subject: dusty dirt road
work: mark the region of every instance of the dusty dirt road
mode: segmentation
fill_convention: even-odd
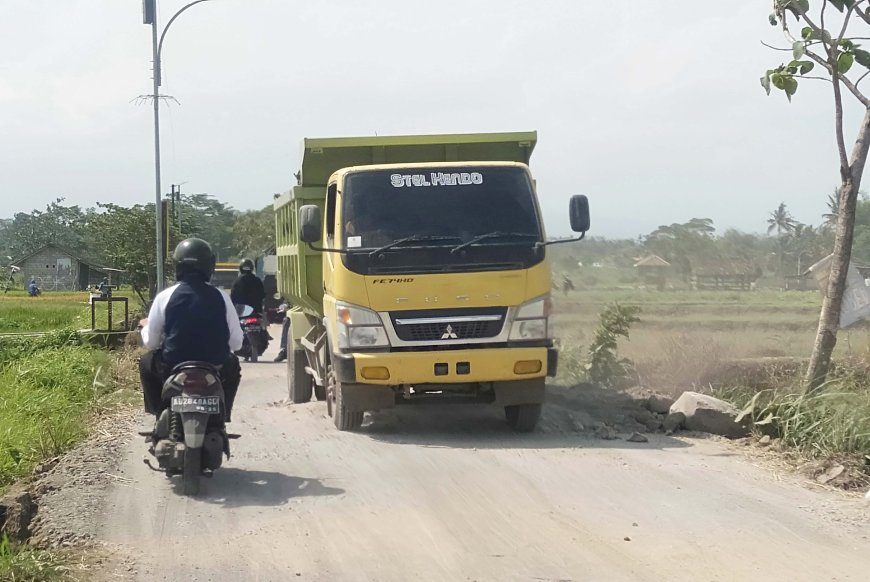
[[[560,423],[549,421],[532,435],[511,435],[498,412],[484,407],[406,408],[378,416],[358,434],[335,431],[322,403],[287,406],[284,366],[268,362],[246,365],[233,429],[244,437],[234,443],[234,457],[204,486],[200,499],[183,498],[167,479],[144,466],[145,447],[138,438],[129,445],[115,485],[107,492],[96,536],[137,556],[137,580],[266,581],[296,580],[351,581],[433,580],[562,581],[870,580],[870,517],[863,502],[836,493],[818,491],[754,465],[734,447],[706,440],[686,440],[652,435],[648,444],[598,440],[560,427]],[[565,412],[549,409],[548,420]]]

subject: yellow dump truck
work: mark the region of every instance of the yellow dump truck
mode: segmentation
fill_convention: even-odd
[[[291,303],[288,348],[289,398],[296,403],[325,398],[329,412],[340,431],[360,428],[364,412],[417,402],[487,402],[504,407],[507,423],[519,432],[534,430],[545,396],[545,378],[556,373],[557,359],[549,324],[551,275],[546,246],[554,243],[546,238],[533,179],[528,164],[537,139],[536,132],[306,139],[296,187],[275,199],[279,292]],[[590,226],[587,197],[576,194],[569,200],[570,227],[582,237]]]

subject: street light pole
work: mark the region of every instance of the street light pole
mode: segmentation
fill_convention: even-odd
[[[163,290],[165,282],[163,248],[164,250],[162,215],[162,197],[160,155],[159,118],[159,102],[160,68],[158,49],[158,45],[156,5],[156,0],[144,0],[152,3],[153,9],[151,21],[152,33],[153,79],[153,91],[152,95],[154,118],[155,181],[155,217],[156,239],[156,288],[158,293]]]
[[[160,35],[158,42],[157,0],[143,0],[143,22],[152,26],[153,88],[152,97],[154,114],[155,158],[155,215],[157,291],[163,290],[165,284],[163,251],[165,244],[162,211],[162,195],[160,161],[159,112],[159,88],[162,84],[161,53],[164,39],[169,28],[179,15],[191,7],[209,0],[196,0],[187,4],[177,11],[170,19]]]

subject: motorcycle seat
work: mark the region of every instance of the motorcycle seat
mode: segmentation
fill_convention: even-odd
[[[171,369],[171,374],[175,374],[188,369],[200,369],[213,372],[217,374],[223,366],[219,365],[215,365],[209,362],[199,361],[186,361],[178,364]]]

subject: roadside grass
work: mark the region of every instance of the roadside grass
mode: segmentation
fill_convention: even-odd
[[[69,449],[87,434],[87,417],[90,409],[111,387],[105,381],[110,362],[110,354],[83,344],[75,332],[56,332],[29,342],[20,339],[9,346],[5,341],[0,346],[3,357],[0,366],[0,490],[18,479],[29,475],[37,464]]]
[[[13,483],[29,476],[37,465],[70,449],[87,436],[90,422],[94,415],[132,403],[140,397],[135,390],[124,389],[138,384],[135,350],[126,347],[111,353],[84,344],[76,330],[91,328],[91,314],[87,293],[63,293],[47,292],[35,299],[14,291],[0,296],[0,332],[17,334],[0,338],[0,494]],[[62,552],[47,551],[11,541],[4,536],[0,540],[0,580],[21,581],[37,581],[74,580],[71,565],[75,557]],[[107,303],[97,303],[96,329],[107,329]],[[123,303],[114,303],[113,308],[114,329],[123,326]],[[130,315],[136,315],[138,303],[131,300]],[[29,332],[40,332],[44,335],[32,336]]]
[[[12,543],[5,534],[0,539],[0,580],[12,582],[49,582],[68,579],[69,568],[65,566],[62,559],[57,555],[49,551],[37,549],[25,544]]]
[[[29,476],[37,465],[70,449],[87,436],[91,419],[98,414],[138,400],[138,392],[128,389],[137,383],[135,353],[131,348],[110,352],[83,344],[77,332],[68,329],[53,331],[37,337],[20,336],[0,338],[0,494],[15,481]],[[41,550],[25,544],[14,543],[4,537],[0,542],[0,580],[35,581],[75,580],[72,566],[75,557],[62,553]]]
[[[11,333],[36,331],[41,332],[70,327],[80,327],[84,324],[85,306],[81,294],[74,296],[67,294],[50,295],[34,298],[14,296],[10,295],[0,297],[0,333]]]
[[[46,292],[34,299],[21,292],[10,291],[7,295],[0,295],[0,333],[15,333],[42,332],[66,328],[91,329],[91,314],[87,293]],[[98,329],[106,329],[108,325],[108,304],[99,302],[96,306],[96,325]],[[123,325],[124,308],[122,303],[113,301],[113,328],[118,329]],[[138,299],[130,297],[130,316],[134,314],[138,308]]]
[[[719,389],[717,394],[743,409],[742,414],[751,419],[756,430],[782,439],[782,444],[809,458],[828,458],[843,455],[862,456],[870,454],[870,383],[868,377],[870,370],[864,362],[841,362],[827,382],[815,390],[806,393],[801,389],[799,377],[774,388],[759,391],[746,386],[734,386]]]

